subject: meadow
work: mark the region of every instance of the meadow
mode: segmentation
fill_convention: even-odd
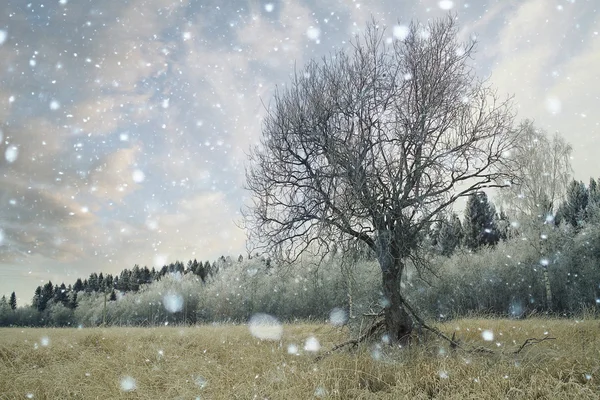
[[[567,320],[534,318],[525,320],[463,319],[435,325],[448,334],[456,333],[456,337],[465,348],[484,346],[496,352],[489,354],[452,349],[444,342],[431,338],[424,344],[403,349],[393,348],[380,342],[337,351],[316,362],[317,356],[351,336],[348,329],[313,323],[284,325],[281,340],[261,340],[253,336],[246,325],[208,325],[189,327],[127,328],[0,328],[0,399],[312,399],[432,399],[600,399],[600,319]],[[519,353],[513,354],[528,338],[556,338],[523,348]]]

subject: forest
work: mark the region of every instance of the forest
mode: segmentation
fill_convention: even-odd
[[[352,248],[337,247],[324,258],[304,257],[289,265],[278,265],[267,256],[221,257],[215,262],[190,260],[186,263],[178,261],[158,269],[138,266],[122,270],[118,275],[95,273],[74,282],[57,284],[49,282],[35,289],[30,305],[18,306],[15,292],[0,298],[0,326],[147,326],[226,322],[243,323],[256,313],[266,313],[288,322],[303,320],[327,320],[334,310],[352,319],[380,308],[385,300],[381,292],[376,258],[370,249],[358,244]],[[463,214],[452,213],[434,223],[419,242],[429,253],[431,267],[423,273],[408,267],[405,288],[408,300],[426,317],[441,320],[477,315],[517,318],[543,314],[561,317],[596,311],[600,302],[600,181],[592,178],[589,183],[573,180],[564,185],[564,193],[554,193],[558,206],[553,205],[548,194],[541,195],[543,202],[534,204],[533,214],[510,207],[510,192],[500,192],[497,196],[507,208],[497,207],[484,191],[469,196]],[[557,136],[548,140],[546,133],[532,128],[531,132],[542,143],[562,140]],[[530,174],[540,180],[549,178],[543,174]],[[550,190],[553,186],[546,181],[543,187]]]

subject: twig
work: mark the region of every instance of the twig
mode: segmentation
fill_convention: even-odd
[[[334,352],[344,347],[351,345],[356,346],[364,341],[375,333],[380,327],[384,325],[384,320],[380,320],[373,323],[367,332],[355,339],[352,339],[342,343],[336,345],[332,348],[324,353],[323,353],[316,357],[315,361],[319,361],[327,356],[331,355]]]
[[[547,340],[553,340],[557,339],[553,337],[549,337],[545,337],[540,339],[534,338],[530,338],[525,341],[513,354],[518,354],[527,346],[540,343]]]

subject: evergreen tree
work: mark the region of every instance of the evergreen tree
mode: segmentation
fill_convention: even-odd
[[[16,310],[17,306],[17,301],[15,292],[13,291],[11,294],[9,301],[9,305],[12,310]]]
[[[112,290],[108,300],[111,301],[116,301],[117,299],[115,290]]]
[[[69,302],[69,298],[68,294],[67,289],[64,283],[62,283],[60,287],[56,286],[54,291],[54,295],[53,299],[55,303],[60,303],[64,305],[64,306],[68,306]]]
[[[457,247],[461,245],[463,238],[463,229],[459,217],[454,213],[452,213],[449,219],[444,219],[442,222],[438,232],[437,244],[440,254],[448,257],[452,255]]]
[[[145,267],[141,270],[142,274],[142,283],[147,284],[151,284],[153,281],[153,276],[151,272],[146,265]]]
[[[107,290],[112,290],[114,286],[114,279],[112,275],[111,274],[107,274],[105,278],[105,286]]]
[[[142,280],[142,276],[141,271],[138,265],[137,264],[132,268],[129,283],[129,290],[136,292],[139,290],[139,286]]]
[[[50,281],[42,287],[38,310],[43,312],[46,308],[48,303],[54,296],[54,287],[51,281]]]
[[[40,308],[40,304],[42,296],[42,287],[40,286],[38,286],[35,291],[34,294],[32,301],[32,308],[37,309],[35,310],[41,311]]]
[[[82,280],[79,278],[78,278],[75,283],[73,287],[73,291],[76,292],[78,292],[84,290],[84,286]]]
[[[76,291],[74,291],[71,293],[71,297],[68,304],[68,308],[72,309],[73,310],[77,308],[78,304],[78,296]]]
[[[98,275],[98,290],[102,292],[104,292],[106,285],[105,279],[102,272]]]
[[[495,208],[492,203],[488,201],[488,198],[485,192],[477,192],[469,196],[466,207],[463,227],[465,244],[470,250],[475,250],[483,246],[492,246],[498,243],[500,237],[496,221],[496,213]]]
[[[97,292],[99,289],[99,284],[98,277],[97,273],[91,273],[87,281],[87,288],[86,292],[90,293],[93,292]]]
[[[120,273],[117,285],[117,289],[123,292],[128,292],[130,289],[130,278],[131,274],[129,270],[125,269]]]
[[[591,177],[590,182],[588,189],[588,204],[586,212],[586,218],[588,222],[594,221],[598,221],[598,217],[600,217],[600,177],[597,181],[592,178]]]
[[[570,225],[578,232],[586,218],[586,211],[589,199],[588,191],[583,182],[578,182],[573,179],[567,190],[566,198],[559,208],[555,219],[557,223],[564,222]]]

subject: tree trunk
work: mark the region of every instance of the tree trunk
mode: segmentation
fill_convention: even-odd
[[[545,264],[543,267],[543,275],[545,287],[546,297],[546,307],[548,311],[552,311],[552,304],[553,302],[552,293],[549,276],[548,269],[548,268]]]
[[[413,323],[412,319],[403,306],[400,288],[403,266],[393,265],[386,269],[382,268],[383,288],[383,292],[386,301],[385,303],[384,314],[387,333],[391,342],[406,345],[408,341],[413,328]]]

